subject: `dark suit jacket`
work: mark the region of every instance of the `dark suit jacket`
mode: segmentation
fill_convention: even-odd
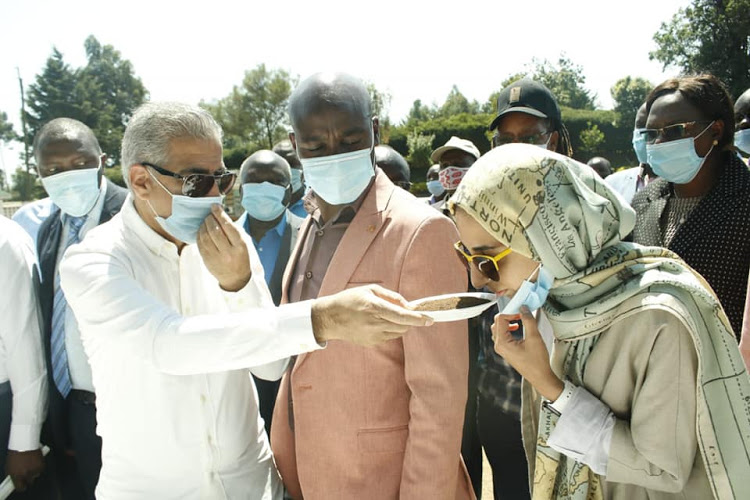
[[[37,252],[41,274],[41,281],[39,293],[39,299],[42,318],[42,330],[48,378],[49,408],[46,424],[46,437],[52,439],[54,446],[61,450],[69,446],[65,408],[64,401],[55,384],[52,376],[51,355],[50,351],[52,314],[54,295],[54,282],[55,270],[62,229],[61,214],[59,207],[55,206],[50,216],[41,224],[37,239]],[[128,191],[107,180],[107,189],[99,224],[106,222],[119,212],[126,198]]]
[[[739,340],[743,318],[750,260],[750,172],[747,166],[733,153],[724,164],[717,184],[703,199],[677,231],[668,247],[705,278],[715,292],[729,319],[735,334]],[[669,198],[673,196],[670,183],[663,179],[657,179],[635,195],[632,205],[636,212],[636,224],[633,233],[633,242],[647,246],[663,246],[659,223]]]
[[[282,290],[282,280],[284,272],[292,250],[296,243],[299,229],[304,219],[299,217],[287,209],[286,218],[286,224],[282,236],[279,252],[269,285],[269,288],[275,305],[279,305],[281,300]],[[246,231],[247,212],[237,220],[237,225]]]

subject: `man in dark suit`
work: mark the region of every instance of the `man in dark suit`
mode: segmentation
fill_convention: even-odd
[[[245,213],[237,220],[237,224],[245,230],[251,237],[264,269],[265,278],[275,305],[280,305],[283,273],[297,239],[298,230],[303,220],[292,213],[288,208],[292,194],[290,165],[284,158],[270,150],[261,150],[248,157],[242,164],[240,172],[242,203]],[[266,432],[270,435],[271,419],[280,382],[263,380],[254,376],[259,398],[259,411],[265,423]]]
[[[85,124],[73,119],[59,118],[46,123],[34,138],[34,154],[43,184],[54,204],[51,214],[40,227],[37,239],[37,250],[41,274],[40,299],[43,321],[43,334],[49,386],[49,411],[43,435],[51,442],[52,464],[56,482],[63,499],[94,499],[94,492],[101,467],[101,440],[96,434],[96,411],[94,390],[88,360],[84,352],[75,318],[59,285],[59,266],[66,248],[81,240],[90,229],[107,221],[119,211],[128,192],[106,179],[102,174],[106,157],[93,133]]]

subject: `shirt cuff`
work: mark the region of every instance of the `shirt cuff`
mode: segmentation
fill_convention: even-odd
[[[7,449],[20,452],[27,451],[36,450],[40,448],[40,438],[41,425],[31,424],[15,424],[11,423],[9,440]]]
[[[574,387],[572,395],[565,405],[565,413],[562,413],[548,441],[548,445],[557,451],[579,462],[586,464],[597,474],[606,476],[608,459],[615,419],[608,406],[581,387]]]
[[[311,310],[314,300],[308,300],[295,303],[285,304],[278,307],[278,330],[280,334],[285,336],[285,342],[292,344],[296,342],[299,349],[299,353],[307,352],[319,349],[324,348],[326,344],[319,344],[316,340],[313,331],[311,315]]]

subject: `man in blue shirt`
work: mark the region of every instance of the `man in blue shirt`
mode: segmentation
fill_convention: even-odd
[[[274,303],[278,306],[281,298],[282,278],[287,262],[296,242],[298,230],[303,221],[288,209],[292,193],[290,164],[282,157],[270,150],[260,150],[249,157],[241,164],[240,174],[242,205],[246,212],[235,222],[250,235],[263,267],[265,280],[270,290]],[[271,419],[280,381],[267,381],[254,377],[259,398],[259,410],[270,438]]]
[[[304,206],[304,197],[306,190],[302,166],[295,150],[291,142],[287,139],[275,144],[272,151],[276,153],[286,160],[291,169],[291,197],[288,209],[294,214],[304,219],[308,214]]]

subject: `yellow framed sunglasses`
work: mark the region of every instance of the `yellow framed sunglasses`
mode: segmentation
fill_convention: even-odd
[[[509,247],[495,256],[479,255],[472,255],[461,241],[458,241],[453,245],[459,257],[463,259],[466,265],[472,263],[477,269],[482,274],[493,281],[499,281],[499,271],[498,262],[509,255],[512,251]]]

